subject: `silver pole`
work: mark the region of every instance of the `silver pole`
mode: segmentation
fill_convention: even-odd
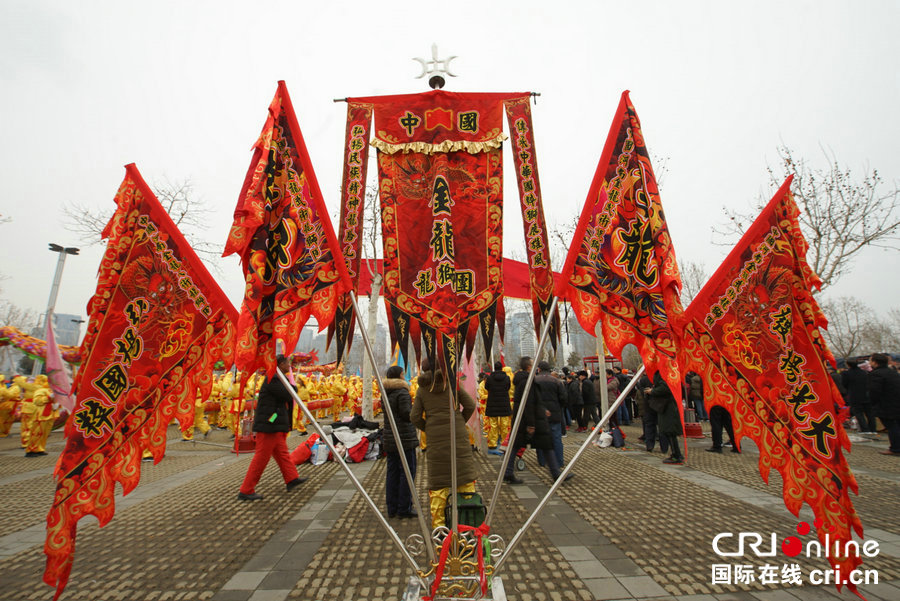
[[[451,376],[449,374],[445,376],[445,383],[448,387],[448,392],[450,415],[450,428],[451,452],[450,456],[451,486],[448,501],[452,498],[451,525],[452,526],[450,536],[454,536],[458,528],[458,508],[456,504],[456,493],[458,484],[457,471],[456,436],[456,409],[455,396],[452,389],[449,385],[449,379]],[[454,379],[457,376],[453,374]]]
[[[63,250],[57,251],[59,255],[46,312],[43,324],[43,332],[45,332],[53,311],[54,311],[59,289],[66,256],[67,253]],[[37,376],[41,370],[41,359],[35,358],[33,364],[32,377]]]
[[[603,337],[602,324],[600,320],[598,320],[595,327],[595,336],[597,341],[596,348],[598,355],[598,375],[605,383],[606,374],[605,357],[606,353],[605,342]],[[600,394],[601,414],[605,414],[609,406],[609,394],[606,386],[600,385]]]
[[[527,398],[536,372],[537,359],[541,354],[547,339],[554,311],[556,310],[558,299],[554,297],[548,312],[548,316],[543,325],[539,342],[532,365],[521,399],[518,411],[515,417],[514,423],[510,431],[510,440],[502,462],[498,477],[486,515],[485,524],[489,525],[496,505],[504,476],[511,457],[515,438],[523,416]]]
[[[563,482],[581,456],[597,436],[603,431],[603,427],[635,386],[645,370],[643,364],[628,384],[602,418],[600,423],[593,428],[590,434],[581,446],[530,516],[511,540],[504,553],[494,566],[493,575],[495,578],[501,567],[520,541],[524,534],[540,513],[551,497]]]
[[[276,371],[278,376],[317,433],[322,441],[326,444],[335,459],[342,467],[354,485],[376,515],[379,521],[414,571],[416,576],[423,588],[428,587],[418,574],[420,569],[413,558],[406,549],[396,532],[384,518],[371,498],[334,446],[329,435],[326,435],[321,426],[302,400],[298,396],[297,392],[280,369],[276,367]]]
[[[428,552],[429,558],[432,562],[436,561],[435,551],[431,542],[431,531],[425,521],[425,517],[420,500],[400,439],[396,421],[391,408],[387,400],[387,395],[380,372],[377,368],[374,355],[368,335],[364,328],[360,327],[360,332],[376,378],[382,400],[382,408],[387,416],[392,430],[395,434],[395,438],[397,442],[401,461],[407,482],[410,488],[415,507],[418,514],[418,522],[426,542],[425,546]],[[362,325],[362,317],[354,291],[350,291],[350,298],[358,320]]]

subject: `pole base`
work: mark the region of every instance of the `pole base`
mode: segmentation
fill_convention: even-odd
[[[420,601],[423,596],[427,595],[430,591],[422,589],[420,582],[416,577],[410,577],[406,590],[401,598],[401,601]],[[501,577],[498,576],[491,579],[491,584],[486,595],[481,598],[487,601],[508,601],[506,596]],[[464,601],[469,598],[463,597],[451,597],[435,596],[433,601]]]

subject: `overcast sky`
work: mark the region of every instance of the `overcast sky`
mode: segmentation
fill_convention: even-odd
[[[407,2],[62,2],[1,0],[0,15],[0,214],[13,220],[0,226],[0,299],[43,312],[58,256],[47,249],[48,242],[83,247],[80,255],[67,260],[56,312],[82,314],[94,290],[102,246],[86,247],[63,227],[61,208],[67,202],[110,208],[126,164],[134,161],[150,184],[191,179],[195,194],[214,208],[205,237],[221,244],[225,239],[240,188],[278,80],[285,79],[329,209],[337,216],[341,150],[346,106],[333,98],[427,91],[414,57],[429,58],[431,43],[437,43],[441,57],[456,55],[446,90],[464,92],[540,91],[533,113],[539,171],[548,221],[566,221],[580,212],[621,92],[629,88],[652,156],[667,158],[661,198],[679,259],[704,263],[710,275],[730,249],[712,244],[711,228],[726,221],[722,207],[744,208],[769,189],[766,165],[777,165],[776,147],[783,143],[814,165],[827,166],[823,148],[857,173],[876,167],[891,187],[900,177],[900,69],[899,3],[895,1],[629,2]],[[829,295],[854,295],[880,311],[895,306],[900,293],[900,252],[871,250]],[[507,178],[506,255],[523,246],[515,183]],[[243,283],[237,258],[223,259],[220,285],[238,307]]]

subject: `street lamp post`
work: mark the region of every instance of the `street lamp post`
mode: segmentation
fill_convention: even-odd
[[[80,249],[72,247],[63,247],[53,243],[49,243],[49,250],[59,253],[58,263],[57,264],[43,325],[43,331],[46,332],[47,324],[54,310],[59,290],[66,255],[78,255]],[[36,358],[33,365],[32,376],[37,376],[40,372],[40,366],[39,362]]]

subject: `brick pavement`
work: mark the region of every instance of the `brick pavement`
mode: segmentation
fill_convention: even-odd
[[[102,530],[89,517],[80,524],[74,571],[62,599],[211,599],[215,601],[279,601],[283,599],[399,599],[410,571],[343,472],[333,464],[300,468],[311,480],[290,494],[285,492],[276,467],[269,466],[258,487],[267,497],[257,503],[239,503],[234,496],[250,458],[229,453],[226,432],[212,432],[209,445],[184,443],[175,429],[170,427],[167,456],[159,465],[143,464],[141,485],[127,498],[117,497],[117,516]],[[777,474],[769,487],[760,480],[752,448],[740,455],[703,453],[707,441],[692,441],[687,465],[680,467],[663,466],[660,454],[592,448],[575,468],[576,478],[562,486],[504,567],[501,576],[509,599],[639,599],[713,601],[855,598],[848,593],[839,596],[833,587],[769,588],[758,585],[711,585],[712,537],[721,530],[789,533],[798,520],[783,508]],[[52,590],[41,582],[43,518],[52,496],[52,466],[62,446],[61,433],[52,434],[48,457],[25,459],[14,438],[0,439],[0,505],[6,509],[0,519],[0,599],[52,599]],[[900,599],[900,461],[875,453],[882,441],[856,444],[850,460],[860,483],[860,497],[854,499],[868,536],[879,540],[883,553],[863,566],[879,570],[880,585],[859,587],[869,599]],[[509,542],[521,521],[546,492],[550,479],[529,450],[521,487],[503,486],[494,530]],[[384,461],[352,466],[378,505],[383,507]],[[500,458],[477,456],[482,478],[477,487],[487,499]],[[411,521],[392,520],[402,538],[418,528]],[[584,435],[566,437],[566,457],[571,457]],[[417,481],[423,498],[424,464],[422,460]],[[626,427],[631,444],[639,430]],[[803,562],[805,568],[826,566]]]

